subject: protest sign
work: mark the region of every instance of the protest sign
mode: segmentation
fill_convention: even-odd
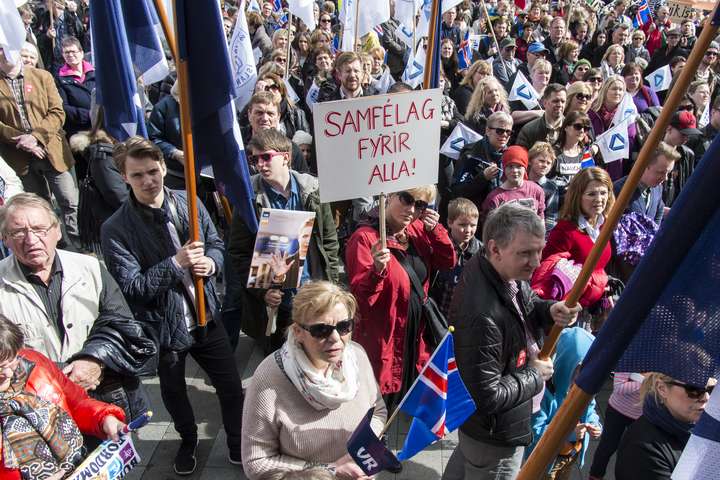
[[[258,231],[253,254],[247,288],[275,288],[286,289],[297,288],[300,283],[311,236],[315,217],[314,212],[273,209],[264,208],[261,213]]]
[[[125,478],[129,471],[139,464],[141,459],[135,448],[130,435],[124,435],[118,443],[111,440],[105,441],[91,453],[81,465],[77,467],[68,480],[112,480]]]
[[[670,18],[671,22],[679,24],[684,20],[689,19],[695,19],[695,8],[691,5],[685,2],[670,1],[667,3],[670,13]]]
[[[343,200],[395,192],[421,185],[436,184],[438,171],[437,162],[440,138],[440,118],[441,90],[433,89],[314,104],[315,131],[320,197],[322,202]]]

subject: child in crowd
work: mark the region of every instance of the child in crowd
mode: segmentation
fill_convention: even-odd
[[[560,193],[557,185],[547,177],[553,166],[556,156],[552,145],[546,142],[538,141],[530,149],[528,153],[529,162],[528,175],[529,180],[538,184],[544,190],[544,198],[545,204],[544,217],[546,229],[546,237],[556,224],[560,205]]]
[[[481,247],[481,242],[474,236],[477,230],[479,215],[478,209],[473,202],[468,199],[460,197],[451,201],[448,206],[448,228],[456,251],[457,263],[452,269],[438,272],[437,276],[431,288],[430,294],[437,304],[443,314],[447,317],[453,292],[459,281],[464,265]]]
[[[511,146],[505,150],[502,157],[503,175],[503,183],[488,194],[481,207],[481,219],[485,220],[490,211],[505,203],[516,202],[533,210],[542,218],[544,218],[545,200],[543,189],[535,183],[527,181],[528,157],[528,152],[523,146]]]

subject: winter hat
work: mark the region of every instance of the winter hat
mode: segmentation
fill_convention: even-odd
[[[524,147],[515,145],[507,148],[503,154],[502,159],[503,171],[509,164],[518,164],[522,166],[527,170],[529,161],[528,156],[528,151]]]

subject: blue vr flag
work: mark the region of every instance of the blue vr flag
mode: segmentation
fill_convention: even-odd
[[[347,443],[347,448],[349,453],[357,464],[367,476],[373,476],[384,470],[396,473],[402,472],[402,465],[395,456],[377,436],[371,427],[371,422],[374,412],[374,407],[371,407],[349,439]]]
[[[476,407],[459,374],[454,356],[454,342],[452,334],[448,332],[404,398],[399,408],[410,416],[414,417],[401,452],[397,455],[400,460],[407,460],[434,442],[443,438],[445,434],[455,430],[475,411]]]
[[[717,377],[720,354],[720,237],[720,190],[717,186],[717,180],[720,176],[720,137],[716,137],[680,195],[629,282],[621,297],[588,353],[576,384],[588,394],[596,394],[611,371],[617,366],[617,371],[636,372],[658,371],[691,385],[705,386],[709,376]]]
[[[188,65],[192,131],[198,171],[207,166],[212,166],[216,185],[219,191],[226,195],[250,230],[257,232],[257,220],[253,204],[254,195],[250,182],[250,176],[245,151],[236,117],[234,101],[236,95],[227,46],[218,3],[187,0],[177,0],[177,34],[178,54]]]
[[[104,108],[104,129],[117,140],[122,141],[134,135],[147,136],[142,107],[138,92],[120,0],[91,1],[90,10],[90,20],[96,81],[96,102]]]
[[[163,80],[168,74],[169,70],[164,51],[161,45],[159,34],[160,22],[154,9],[149,3],[153,0],[121,0],[122,9],[128,42],[132,61],[140,77],[146,86]]]

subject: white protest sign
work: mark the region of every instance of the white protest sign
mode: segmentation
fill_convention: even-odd
[[[118,480],[125,478],[129,471],[139,464],[141,460],[135,448],[130,435],[124,435],[118,443],[111,440],[106,440],[98,447],[77,467],[68,480],[82,480],[93,479]]]
[[[433,89],[368,97],[330,102],[316,103],[313,108],[320,196],[322,202],[337,201],[400,191],[417,186],[437,183],[437,161],[440,142],[440,111],[442,94],[439,89]]]

